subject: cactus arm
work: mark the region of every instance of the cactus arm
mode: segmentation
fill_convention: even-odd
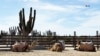
[[[19,33],[17,34],[21,35],[21,31],[19,27],[17,27]]]
[[[34,10],[34,14],[33,21],[31,27],[32,29],[34,26],[36,15],[36,10]]]
[[[23,27],[23,30],[26,30],[25,19],[24,7],[22,10],[22,18],[23,22],[22,20]]]
[[[22,30],[23,29],[22,24],[22,11],[20,11],[19,14],[19,19],[20,23],[19,24],[19,28]]]
[[[32,26],[31,28],[32,22],[32,6],[30,9],[29,19],[27,23],[27,31],[30,33],[32,29],[31,30]]]

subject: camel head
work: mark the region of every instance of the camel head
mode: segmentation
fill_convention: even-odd
[[[38,43],[37,41],[32,41],[30,45],[28,45],[28,51],[33,49]]]

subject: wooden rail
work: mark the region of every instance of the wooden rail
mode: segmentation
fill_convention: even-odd
[[[50,47],[50,45],[52,45],[52,41],[57,41],[57,40],[64,40],[65,42],[66,47],[74,47],[75,48],[77,41],[92,41],[94,43],[95,47],[97,47],[98,50],[100,46],[100,36],[97,35],[97,36],[76,36],[76,33],[74,33],[75,34],[75,36],[56,36],[54,37],[54,36],[28,36],[28,37],[25,37],[25,36],[10,36],[9,34],[8,36],[3,36],[0,38],[0,48],[11,48],[11,45],[14,44],[15,41],[21,41],[22,40],[22,41],[27,41],[28,42],[31,43],[32,41],[37,40],[38,41],[38,45],[42,45],[46,47]],[[5,45],[5,46],[2,46],[2,45]],[[55,38],[55,37],[57,37]],[[8,46],[9,45],[9,46]]]

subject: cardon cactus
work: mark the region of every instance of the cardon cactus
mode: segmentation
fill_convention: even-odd
[[[25,23],[25,18],[24,7],[21,11],[20,9],[19,16],[19,22],[20,20],[18,30],[21,35],[23,35],[28,36],[29,34],[32,30],[34,26],[36,14],[36,10],[34,10],[34,15],[32,17],[32,6],[30,9],[29,21],[28,19],[27,23]]]
[[[16,35],[17,31],[17,28],[15,27],[10,27],[9,30],[10,35]]]
[[[0,35],[3,36],[8,35],[8,32],[1,30]]]

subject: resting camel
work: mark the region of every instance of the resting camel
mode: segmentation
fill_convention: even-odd
[[[90,51],[95,52],[96,50],[94,44],[91,42],[81,42],[79,41],[77,45],[76,50],[83,51]]]
[[[31,51],[29,50],[33,49],[37,42],[35,41],[33,41],[30,45],[26,42],[20,42],[16,41],[12,46],[12,51],[16,52],[20,52]]]
[[[54,43],[54,45],[48,50],[52,51],[61,52],[65,49],[64,44],[65,43],[59,42],[58,43]]]

